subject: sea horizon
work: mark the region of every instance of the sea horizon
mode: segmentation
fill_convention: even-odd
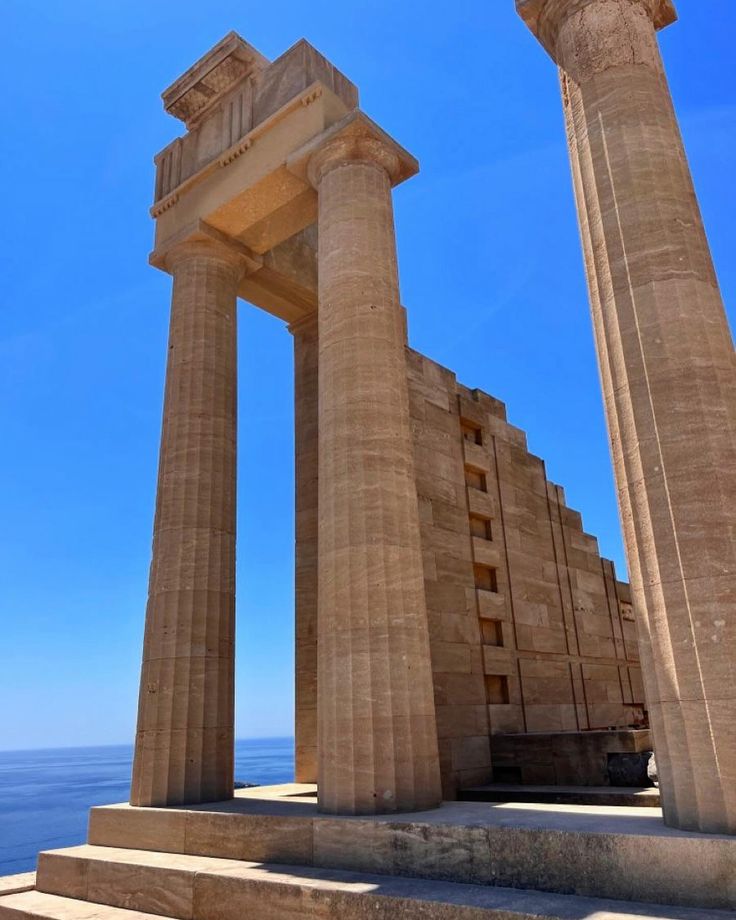
[[[112,804],[128,801],[133,753],[133,743],[0,750],[0,876],[34,870],[38,851],[77,845],[85,842],[89,809],[95,805]],[[275,736],[268,738],[242,738],[235,741],[235,781],[260,785],[287,782],[293,779],[294,736]]]
[[[97,749],[132,747],[134,742],[108,742],[101,744],[82,744],[16,748],[0,748],[0,755],[13,754],[49,752],[73,750],[99,750]],[[235,744],[242,742],[259,742],[272,740],[276,741],[287,740],[294,741],[294,735],[267,735],[265,736],[250,736],[235,739]]]

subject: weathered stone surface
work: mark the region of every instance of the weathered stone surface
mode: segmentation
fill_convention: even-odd
[[[630,785],[647,786],[646,766],[651,742],[649,730],[618,730],[609,731],[497,734],[493,737],[494,770],[497,779],[525,784],[542,783],[541,777],[547,777],[550,784],[586,786]],[[620,776],[615,783],[611,771],[611,760],[617,757],[635,757],[643,768],[639,782],[623,783]]]
[[[173,870],[193,885],[193,898],[174,915],[181,920],[238,920],[245,916],[268,920],[311,917],[340,920],[385,920],[425,918],[431,920],[585,920],[595,915],[596,920],[644,920],[649,917],[664,920],[723,920],[729,915],[720,911],[680,908],[502,888],[366,874],[329,869],[278,866],[232,862],[230,868],[216,869],[203,860],[196,865],[177,865]],[[150,920],[155,915],[33,891],[0,899],[1,920],[42,920]]]
[[[29,891],[0,898],[0,920],[161,920],[161,915],[144,913],[137,911],[47,894],[37,891]],[[163,920],[174,920],[170,917]]]
[[[34,889],[36,880],[36,872],[28,872],[11,875],[0,876],[0,896],[13,894]]]
[[[643,787],[649,783],[648,766],[651,755],[651,750],[638,753],[612,753],[608,755],[608,776],[611,786]]]
[[[187,812],[180,810],[168,809],[164,811],[147,808],[132,808],[126,805],[93,807],[90,811],[88,835],[88,841],[90,845],[119,846],[132,845],[133,839],[138,848],[156,851],[185,852]]]

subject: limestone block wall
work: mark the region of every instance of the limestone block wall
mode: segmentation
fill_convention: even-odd
[[[504,404],[487,394],[459,385],[454,373],[407,347],[408,380],[443,794],[451,799],[459,788],[491,779],[494,733],[581,731],[647,725],[635,624],[628,585],[617,580],[612,563],[599,557],[596,539],[583,531],[581,515],[566,506],[563,489],[547,480],[543,461],[527,451],[525,433],[507,422]],[[297,488],[296,607],[296,778],[303,783],[316,781],[317,630],[316,625],[317,540],[317,367],[316,324],[313,319],[293,326],[295,357]]]
[[[504,405],[489,395],[460,385],[453,373],[413,350],[408,351],[409,385],[440,753],[445,795],[491,776],[493,733],[575,731],[646,725],[646,714],[629,586],[617,580],[612,562],[600,558],[596,539],[583,531],[581,515],[566,506],[563,489],[547,480],[543,460],[528,452],[524,433],[507,422]]]

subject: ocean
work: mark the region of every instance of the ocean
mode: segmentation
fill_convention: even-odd
[[[38,850],[76,845],[85,842],[88,813],[91,806],[127,801],[132,763],[132,745],[7,752],[0,752],[0,876],[34,870]],[[235,776],[238,781],[261,784],[288,782],[293,779],[294,742],[292,738],[237,740],[235,754]]]

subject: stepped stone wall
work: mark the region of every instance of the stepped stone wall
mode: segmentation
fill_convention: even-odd
[[[435,702],[444,797],[453,798],[459,789],[492,779],[493,734],[575,731],[647,726],[635,624],[628,585],[617,580],[613,563],[600,558],[596,539],[583,531],[581,515],[566,506],[563,489],[547,480],[544,462],[527,450],[525,434],[507,422],[504,404],[491,396],[459,384],[452,372],[407,346],[408,380]],[[296,372],[297,524],[296,631],[296,778],[301,782],[316,781],[317,701],[317,450],[317,324],[311,319],[294,327]],[[524,782],[535,781],[532,769],[524,767]],[[554,782],[546,774],[537,781]]]
[[[635,624],[628,585],[617,580],[613,563],[600,557],[596,538],[584,532],[580,514],[566,506],[563,489],[547,480],[544,462],[527,450],[525,433],[507,422],[504,405],[489,395],[460,385],[451,371],[408,348],[410,399],[435,694],[444,794],[449,797],[459,788],[488,780],[491,772],[494,733],[577,731],[647,725]]]

